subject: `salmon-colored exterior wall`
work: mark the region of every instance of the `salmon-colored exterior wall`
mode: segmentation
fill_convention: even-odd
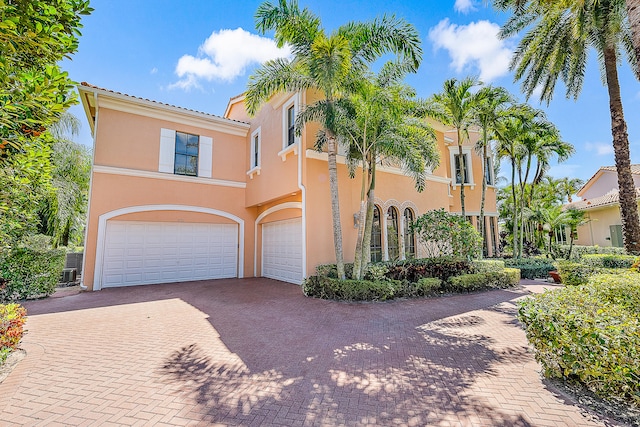
[[[304,276],[314,274],[316,265],[335,262],[326,154],[318,153],[313,149],[318,125],[307,125],[297,144],[284,148],[283,111],[293,101],[299,108],[318,96],[290,94],[276,96],[252,118],[246,113],[242,96],[233,99],[227,109],[226,119],[212,118],[213,126],[200,125],[208,120],[199,113],[182,110],[177,114],[172,107],[118,94],[101,89],[81,88],[81,96],[94,132],[94,163],[85,249],[84,285],[92,290],[99,239],[98,226],[101,215],[116,220],[136,221],[230,223],[244,222],[244,253],[240,253],[244,267],[240,274],[245,277],[260,276],[262,224],[294,218],[302,218],[305,247]],[[432,209],[444,208],[459,213],[459,189],[450,189],[451,165],[449,147],[456,146],[441,127],[436,129],[441,165],[435,169],[422,193],[416,191],[412,180],[397,169],[380,167],[377,173],[376,200],[383,215],[393,205],[401,218],[405,208],[410,208],[416,217]],[[213,141],[212,178],[188,178],[158,172],[160,145],[160,132],[162,128],[211,137]],[[354,179],[349,178],[343,157],[339,156],[339,190],[345,261],[353,261],[357,230],[354,226],[354,215],[359,209],[361,181],[360,170]],[[466,210],[470,216],[479,214],[482,161],[472,150],[474,187],[465,186]],[[154,205],[197,207],[227,214],[223,215],[172,209],[126,212],[116,217],[109,216],[114,211]],[[258,130],[260,134],[259,168],[251,168],[251,152],[252,136]],[[488,187],[485,207],[487,215],[496,215],[495,189]],[[118,97],[118,102],[104,101],[101,107],[100,98]],[[151,114],[148,110],[152,107],[165,112]],[[464,145],[473,146],[474,139]],[[97,94],[98,102],[90,101]]]

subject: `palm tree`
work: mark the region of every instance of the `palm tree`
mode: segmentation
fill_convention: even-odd
[[[626,4],[630,28],[632,33],[634,49],[637,62],[636,65],[636,73],[640,75],[640,0],[626,0]]]
[[[565,195],[569,204],[573,202],[572,196],[576,194],[580,188],[584,185],[584,181],[578,178],[572,178],[564,177],[558,181],[559,191],[562,196],[562,200],[564,200]]]
[[[460,81],[454,78],[444,81],[443,92],[433,95],[430,99],[431,107],[427,114],[446,125],[454,127],[456,131],[458,150],[458,166],[460,170],[460,191],[461,215],[465,218],[465,194],[464,192],[466,176],[466,170],[465,159],[462,148],[465,138],[468,139],[469,128],[474,122],[474,118],[475,106],[477,102],[477,95],[471,92],[472,88],[482,84],[476,77],[468,77]],[[452,171],[453,176],[456,171]],[[453,178],[457,180],[458,176]]]
[[[586,217],[586,212],[582,210],[574,209],[569,209],[565,211],[567,214],[567,218],[565,223],[570,229],[570,246],[568,254],[566,259],[571,259],[572,250],[575,237],[576,237],[577,227],[586,223],[588,220]]]
[[[300,9],[296,0],[280,0],[276,5],[267,1],[260,5],[256,14],[256,28],[263,33],[274,29],[276,42],[279,46],[290,45],[293,55],[293,59],[279,59],[268,61],[250,77],[246,97],[246,103],[249,114],[255,114],[261,105],[276,93],[302,91],[311,89],[319,92],[323,98],[315,104],[316,110],[324,110],[319,118],[326,139],[332,212],[333,232],[338,277],[344,278],[344,266],[337,177],[337,140],[335,134],[336,101],[344,97],[349,90],[349,77],[352,73],[362,72],[368,64],[387,53],[393,53],[399,56],[410,72],[418,69],[422,53],[419,37],[414,27],[392,16],[385,16],[372,22],[364,23],[352,22],[340,27],[328,35],[322,27],[320,19],[306,8]]]
[[[378,75],[365,74],[356,85],[354,93],[338,105],[345,112],[337,115],[336,126],[337,135],[349,144],[348,164],[352,165],[351,172],[355,173],[356,162],[362,166],[361,196],[359,215],[359,223],[354,260],[353,279],[359,279],[363,276],[370,258],[370,244],[373,219],[377,165],[382,163],[402,166],[407,175],[413,177],[417,190],[422,191],[425,187],[425,176],[428,170],[437,167],[439,157],[432,128],[419,117],[420,111],[416,107],[415,90],[400,83],[406,73],[402,64],[391,62],[387,62]],[[301,113],[303,119],[309,110]]]
[[[544,230],[548,232],[548,254],[554,259],[552,243],[555,230],[567,224],[570,219],[570,215],[567,211],[563,211],[561,206],[555,205],[542,210],[544,222]]]
[[[486,238],[484,219],[484,212],[487,184],[487,161],[490,150],[489,137],[495,133],[499,121],[504,114],[508,105],[514,101],[506,89],[499,87],[488,86],[481,88],[477,95],[478,101],[474,112],[477,123],[482,128],[482,138],[476,144],[476,150],[481,154],[482,160],[482,192],[480,208],[480,232],[487,247],[489,246]]]
[[[539,90],[542,99],[548,102],[552,99],[556,82],[560,79],[565,83],[567,97],[577,98],[581,92],[589,49],[595,49],[602,66],[603,78],[608,88],[613,143],[618,180],[625,249],[631,253],[640,253],[640,221],[635,190],[630,165],[629,145],[621,98],[617,67],[622,55],[626,55],[634,70],[638,72],[636,55],[634,51],[625,5],[621,0],[593,0],[554,2],[547,0],[496,0],[493,5],[502,10],[513,10],[514,14],[503,26],[500,35],[506,38],[522,31],[527,31],[516,50],[512,63],[516,78],[523,81],[523,90],[528,97]]]

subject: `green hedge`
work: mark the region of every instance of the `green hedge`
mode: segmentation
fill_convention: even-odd
[[[547,278],[549,275],[549,271],[555,270],[552,260],[543,258],[527,258],[515,259],[513,258],[504,260],[506,266],[519,269],[521,273],[521,277],[524,279]]]
[[[606,398],[621,399],[640,406],[640,309],[640,277],[638,273],[627,272],[618,274],[597,275],[591,278],[586,286],[567,287],[551,292],[546,292],[527,299],[521,303],[518,317],[523,322],[529,342],[534,346],[536,359],[541,363],[547,376],[578,380],[595,393]]]
[[[612,274],[625,272],[618,269],[616,269],[597,267],[577,262],[567,261],[559,261],[557,270],[563,284],[569,286],[578,286],[586,284],[591,277],[597,274]]]
[[[571,252],[571,259],[576,260],[581,259],[584,255],[591,254],[625,255],[626,253],[625,248],[615,247],[587,246],[574,245]],[[568,257],[570,245],[557,245],[555,248],[555,252],[559,258],[567,259]]]
[[[628,269],[633,265],[637,258],[637,257],[630,255],[594,254],[583,255],[580,261],[583,264],[594,267],[607,268],[617,268]]]
[[[26,248],[14,248],[4,253],[0,258],[0,277],[5,281],[0,287],[0,302],[13,301],[47,296],[53,293],[60,279],[64,265],[65,251],[61,249],[51,250],[37,250]]]
[[[487,272],[502,271],[506,266],[504,260],[490,259],[484,259],[480,260],[472,260],[473,273],[482,273]]]
[[[26,310],[21,306],[17,304],[10,304],[6,305],[0,304],[0,366],[5,361],[11,351],[13,351],[18,345],[23,335],[23,327],[26,320]]]
[[[444,286],[445,290],[453,292],[469,292],[494,288],[505,288],[518,285],[520,278],[520,270],[512,268],[506,268],[502,271],[494,271],[490,272],[467,274],[449,278],[449,280]]]
[[[323,276],[311,276],[304,280],[302,287],[303,293],[307,296],[327,299],[349,301],[382,301],[394,298],[395,292],[395,288],[399,288],[401,283],[392,281],[382,281],[354,280],[350,279],[344,280]]]

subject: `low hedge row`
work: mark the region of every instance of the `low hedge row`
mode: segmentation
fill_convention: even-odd
[[[403,260],[386,263],[389,271],[386,275],[389,279],[396,280],[404,280],[414,282],[424,277],[438,278],[443,281],[447,280],[451,277],[473,272],[473,266],[471,262],[461,258],[450,256],[442,256],[444,257],[414,259],[410,260]]]
[[[600,274],[614,274],[624,272],[619,269],[606,268],[583,264],[583,263],[568,261],[559,261],[557,269],[559,275],[562,283],[567,286],[578,286],[586,284],[593,275]]]
[[[6,305],[0,304],[0,365],[5,361],[11,351],[13,351],[18,345],[23,335],[23,327],[26,320],[26,310],[21,306],[17,304],[8,304]]]
[[[507,268],[502,271],[494,271],[468,274],[451,277],[446,281],[436,278],[423,277],[414,282],[403,280],[340,280],[336,278],[318,275],[309,277],[303,282],[303,291],[306,296],[327,299],[349,301],[383,301],[396,298],[409,298],[429,296],[445,292],[452,293],[471,292],[485,289],[502,288],[518,285],[520,277],[519,270]]]
[[[622,255],[600,254],[589,254],[583,256],[580,261],[583,264],[594,267],[605,268],[621,268],[626,269],[631,268],[638,257],[631,255]]]
[[[0,258],[0,302],[7,302],[47,296],[54,292],[61,276],[64,265],[65,251],[61,249],[45,250],[26,248],[14,248],[4,253]]]
[[[640,309],[640,282],[638,273],[627,272],[615,274],[597,275],[590,278],[587,285],[576,287],[567,287],[554,291],[536,295],[521,303],[518,316],[524,325],[529,342],[534,346],[536,359],[541,363],[547,376],[559,378],[577,379],[592,391],[602,397],[626,401],[640,406]]]
[[[584,255],[591,254],[626,255],[625,248],[615,247],[587,246],[573,245],[571,252],[571,259],[576,260],[581,259]],[[556,255],[561,258],[567,259],[569,254],[570,245],[558,245],[554,247]]]
[[[549,276],[549,271],[555,270],[552,260],[544,258],[522,258],[518,259],[513,258],[504,260],[506,267],[517,268],[521,271],[521,277],[525,279],[546,278]]]
[[[504,260],[492,259],[483,259],[481,260],[476,260],[472,261],[473,271],[475,273],[479,273],[501,271],[506,267]]]

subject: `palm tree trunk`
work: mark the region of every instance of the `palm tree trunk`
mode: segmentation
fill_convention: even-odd
[[[633,43],[636,57],[637,60],[636,65],[636,74],[640,76],[640,0],[626,0],[626,4],[628,13],[628,18],[631,29],[633,39]]]
[[[345,279],[345,274],[343,252],[343,248],[341,224],[338,187],[337,164],[337,151],[336,140],[334,136],[330,135],[327,141],[328,162],[330,191],[331,195],[331,203],[333,226],[333,234],[338,278]]]
[[[367,208],[363,242],[363,261],[361,267],[361,277],[364,277],[366,272],[366,268],[371,261],[371,238],[375,201],[375,172],[376,166],[375,162],[371,162],[369,171],[370,175],[370,183],[367,198]],[[375,158],[375,154],[373,154],[373,158]]]
[[[640,221],[638,213],[638,206],[636,200],[636,192],[630,165],[630,157],[628,136],[626,123],[624,117],[617,70],[617,57],[615,48],[607,45],[604,49],[604,59],[606,79],[609,96],[614,153],[618,179],[621,217],[625,250],[631,254],[640,254]]]
[[[367,191],[369,176],[366,159],[362,159],[362,171],[361,194],[360,207],[358,215],[358,229],[352,276],[352,278],[358,280],[362,278],[363,248],[363,243],[365,232],[367,212]]]
[[[520,258],[517,255],[517,248],[518,244],[517,233],[518,228],[517,225],[518,224],[517,217],[517,205],[516,192],[515,185],[516,187],[515,176],[515,162],[513,159],[511,163],[512,169],[511,184],[513,203],[513,222],[512,226],[513,230],[512,232],[513,236],[513,257]]]
[[[461,182],[460,185],[461,216],[466,219],[465,206],[465,193],[464,193],[466,173],[465,172],[465,163],[463,153],[460,129],[457,129],[458,144],[459,152],[459,162]]]
[[[482,189],[479,220],[480,222],[480,233],[482,237],[483,241],[483,251],[481,251],[480,256],[482,258],[484,251],[484,246],[486,246],[488,254],[489,245],[486,234],[485,229],[484,213],[485,203],[487,184],[486,178],[487,170],[486,172],[487,156],[487,136],[486,125],[483,129],[483,140],[484,138],[482,161]]]

